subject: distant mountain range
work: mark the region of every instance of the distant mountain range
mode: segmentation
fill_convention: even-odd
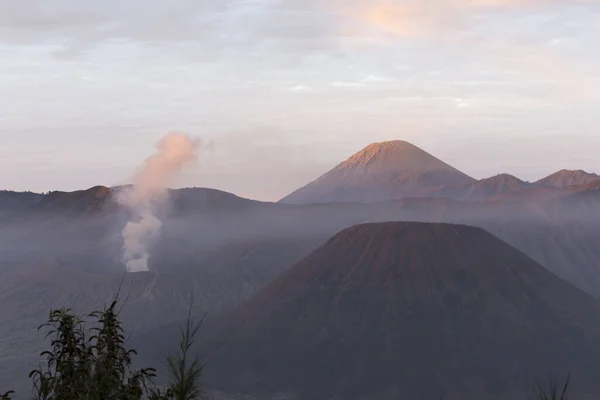
[[[289,275],[290,268],[343,229],[360,224],[336,239],[363,246],[353,238],[374,235],[370,245],[389,260],[363,256],[350,249],[343,250],[349,267],[332,257],[331,268],[340,268],[339,280],[324,281],[320,275],[294,275],[319,299],[313,280],[320,282],[329,297],[334,290],[341,300],[364,299],[367,304],[399,303],[390,310],[404,318],[410,315],[410,301],[388,296],[387,277],[399,271],[377,267],[380,261],[392,268],[402,246],[416,246],[410,257],[422,264],[440,262],[438,256],[462,258],[472,273],[476,257],[502,257],[483,251],[498,247],[482,229],[459,227],[455,229],[475,247],[469,254],[465,242],[456,243],[446,225],[382,225],[361,224],[400,221],[455,224],[482,228],[526,254],[514,257],[514,262],[545,282],[537,264],[594,296],[600,296],[600,184],[597,175],[563,170],[537,182],[525,182],[506,173],[477,181],[407,142],[398,141],[372,144],[318,180],[277,203],[254,201],[215,189],[189,188],[169,191],[170,202],[162,221],[161,236],[151,251],[150,272],[127,275],[122,287],[130,299],[123,315],[134,336],[184,319],[190,292],[196,293],[195,314],[216,317],[225,313],[247,319],[247,308],[235,308],[246,301],[264,306],[256,315],[276,326],[259,292],[266,286]],[[0,192],[0,388],[27,376],[27,363],[38,358],[40,340],[36,330],[51,307],[67,306],[86,312],[102,306],[113,295],[123,276],[121,230],[129,217],[115,200],[119,189],[99,186],[77,192],[52,192],[45,194]],[[595,322],[584,322],[567,298],[582,295],[558,284],[547,286],[571,293],[546,302],[547,288],[529,285],[530,281],[498,275],[504,287],[481,287],[497,304],[490,311],[503,325],[510,317],[523,322],[528,305],[544,304],[550,314],[551,340],[565,338],[565,329],[591,337]],[[273,298],[273,305],[289,311],[291,317],[299,318],[306,327],[306,343],[296,345],[310,353],[320,337],[333,341],[327,329],[350,315],[348,308],[336,310],[330,297],[320,305],[298,297],[296,308],[278,302],[296,289],[288,286]],[[281,386],[255,381],[256,387],[248,384],[260,371],[270,374],[276,364],[268,356],[262,365],[250,352],[247,359],[257,361],[256,374],[246,373],[247,363],[241,359],[227,383],[215,365],[212,382],[232,388],[257,388],[269,391],[300,387],[287,376],[292,366],[281,368]],[[352,389],[348,377],[363,376],[368,390],[375,390],[371,377],[349,367],[338,372],[347,378],[306,384],[307,390],[339,394]],[[371,299],[372,293],[350,281],[348,267],[374,280],[383,299]],[[498,292],[511,296],[522,291],[539,297],[511,311]],[[481,359],[467,359],[453,341],[438,350],[452,351],[460,362],[481,363]],[[525,324],[524,343],[531,344],[541,325],[539,321]],[[431,390],[444,386],[450,369],[441,364]],[[478,350],[505,367],[506,358],[476,342]],[[433,291],[441,309],[452,307],[455,296],[445,297]],[[221,348],[223,368],[236,358],[211,339],[211,346]],[[497,388],[484,368],[471,376]],[[380,361],[376,352],[372,361],[363,351],[347,355],[366,362]],[[454,282],[451,290],[463,290],[454,277],[440,274],[440,279]],[[444,320],[435,329],[462,330]],[[429,275],[415,276],[413,286],[432,279]],[[322,315],[324,320],[304,320],[304,307],[310,316]],[[381,384],[390,390],[381,396],[396,392],[389,379]],[[565,325],[563,315],[573,315],[574,327]],[[242,346],[248,338],[233,338],[232,346]],[[400,332],[392,330],[381,337],[389,341]],[[283,343],[273,339],[271,350],[278,352]],[[573,360],[573,372],[581,371],[578,358]],[[490,343],[501,344],[499,337],[490,333]],[[502,269],[498,262],[490,259],[488,267]],[[420,301],[430,313],[433,306],[420,297]],[[397,242],[392,251],[378,245]],[[465,291],[465,301],[473,302],[473,293]],[[561,360],[569,353],[558,352],[552,354]],[[258,347],[269,345],[254,336]],[[560,302],[566,314],[556,315]],[[322,363],[334,353],[323,352]],[[502,247],[507,254],[516,254],[514,249]],[[426,237],[432,247],[421,245]],[[479,243],[476,235],[489,238]],[[513,341],[504,344],[522,348]],[[374,313],[385,320],[391,316]],[[513,261],[502,264],[512,269]],[[140,348],[140,354],[152,349]],[[522,356],[529,363],[534,358]],[[530,377],[523,375],[522,384]]]
[[[253,393],[265,396],[281,393],[294,393],[302,399],[503,399],[526,398],[537,380],[552,376],[566,377],[569,372],[578,378],[577,395],[596,393],[600,388],[600,372],[593,366],[600,355],[600,307],[594,299],[555,276],[526,256],[482,229],[456,225],[413,223],[382,223],[355,226],[342,231],[271,283],[251,300],[205,326],[206,337],[200,346],[211,361],[205,377],[207,383],[233,392]],[[138,338],[144,348],[156,348],[162,354],[170,349],[162,339],[169,327]]]
[[[405,141],[397,140],[371,144],[314,181],[284,197],[278,203],[287,204],[301,204],[347,202],[367,203],[394,200],[409,197],[444,197],[463,200],[479,200],[501,195],[516,194],[538,188],[540,193],[548,193],[548,189],[589,190],[593,185],[600,186],[600,175],[580,170],[561,170],[535,182],[526,182],[512,175],[503,173],[486,179],[476,180],[421,149]],[[98,186],[85,190],[72,192],[52,191],[45,195],[28,192],[0,191],[0,212],[6,213],[37,205],[41,208],[68,210],[72,212],[96,212],[122,188]],[[224,205],[242,204],[244,199],[229,193],[213,189],[187,188],[170,191],[173,198],[183,207],[195,207],[211,204],[216,206],[221,200]]]
[[[54,191],[44,194],[37,194],[29,192],[16,192],[0,191],[0,212],[4,211],[4,216],[18,212],[54,212],[66,215],[90,215],[118,211],[119,205],[116,198],[117,194],[122,188],[114,187],[96,186],[88,189],[70,192]],[[196,211],[203,209],[217,210],[236,209],[248,206],[259,206],[267,203],[245,199],[230,193],[214,189],[202,188],[183,188],[181,189],[169,190],[172,208],[178,211],[184,212],[189,210]]]
[[[279,202],[289,204],[328,203],[333,202],[373,202],[390,200],[408,197],[423,197],[438,196],[459,199],[478,200],[499,195],[504,195],[538,187],[566,188],[589,184],[600,181],[600,176],[582,171],[561,170],[534,183],[525,182],[509,174],[502,174],[477,181],[410,143],[403,141],[392,141],[371,144],[316,180],[286,196]]]

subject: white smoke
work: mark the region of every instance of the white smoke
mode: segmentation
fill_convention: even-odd
[[[160,232],[162,223],[156,213],[167,200],[168,191],[167,186],[179,176],[183,169],[196,161],[199,147],[199,141],[185,134],[177,133],[170,133],[157,144],[157,152],[145,160],[135,177],[133,186],[119,195],[119,202],[130,210],[132,217],[121,233],[124,241],[123,250],[123,262],[128,272],[135,272],[148,271],[149,248]]]

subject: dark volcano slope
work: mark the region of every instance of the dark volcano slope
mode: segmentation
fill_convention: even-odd
[[[17,192],[4,190],[0,190],[0,217],[3,217],[17,211],[30,207],[38,202],[43,196],[41,194],[29,192]]]
[[[522,253],[482,229],[448,224],[404,223],[381,223],[355,226],[342,231],[243,305],[205,326],[202,348],[211,354],[205,377],[209,385],[226,390],[264,395],[290,391],[305,399],[441,399],[479,399],[528,398],[537,379],[564,378],[569,371],[572,375],[572,394],[584,399],[587,393],[600,393],[600,330],[599,309],[594,299],[552,274]],[[155,339],[165,342],[164,332]]]

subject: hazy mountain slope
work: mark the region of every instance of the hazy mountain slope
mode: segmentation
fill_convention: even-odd
[[[132,314],[133,323],[155,325],[168,322],[156,319],[156,310],[167,310],[175,321],[187,304],[187,293],[193,289],[201,292],[199,307],[214,314],[237,305],[270,282],[277,275],[340,230],[357,223],[385,221],[418,221],[459,223],[483,227],[526,253],[552,271],[594,295],[600,295],[600,210],[600,196],[595,183],[561,189],[549,187],[553,194],[540,196],[537,187],[502,198],[491,198],[479,201],[455,201],[445,198],[409,198],[372,204],[351,203],[292,205],[255,202],[222,192],[203,189],[190,189],[173,192],[171,206],[166,213],[160,239],[152,249],[151,268],[160,277],[152,285],[154,274],[139,276],[142,281],[136,288],[150,287],[155,300],[138,302],[141,312]],[[8,316],[27,310],[32,317],[29,326],[13,323],[0,327],[0,336],[11,341],[8,350],[23,348],[18,342],[42,319],[50,306],[75,305],[97,304],[103,300],[121,277],[122,229],[127,217],[120,212],[107,212],[113,205],[98,212],[73,212],[68,210],[94,210],[94,207],[75,205],[76,201],[62,203],[65,207],[35,207],[3,219],[0,225],[0,298],[0,314]],[[62,281],[54,283],[29,267],[49,262],[57,268],[56,276],[66,275]],[[97,196],[83,196],[63,194],[92,204],[98,200]],[[70,279],[81,274],[83,283]],[[22,273],[17,280],[13,274],[18,271]]]
[[[171,271],[196,265],[203,254],[228,243],[259,240],[267,243],[276,238],[306,243],[303,248],[308,251],[320,241],[342,229],[360,222],[405,220],[459,223],[484,227],[545,265],[552,271],[595,295],[600,294],[600,249],[596,244],[600,239],[600,203],[595,195],[600,192],[594,189],[582,191],[566,191],[563,196],[538,199],[531,193],[514,197],[480,201],[455,201],[437,198],[411,198],[374,204],[346,203],[293,206],[269,203],[258,203],[225,194],[225,198],[234,199],[229,206],[222,199],[220,193],[216,192],[216,201],[200,202],[196,208],[191,200],[180,206],[176,198],[163,227],[160,240],[152,251],[151,268]],[[53,258],[62,266],[98,272],[103,271],[121,272],[123,268],[120,263],[122,240],[120,232],[126,220],[118,213],[84,215],[80,217],[64,216],[60,211],[48,213],[28,213],[10,223],[0,225],[0,275],[6,271]],[[198,189],[192,194],[214,193]]]
[[[151,301],[157,300],[155,306],[177,308],[184,312],[191,292],[196,292],[196,306],[200,311],[216,313],[231,308],[247,299],[271,281],[285,269],[296,262],[322,243],[321,239],[308,238],[303,240],[297,239],[245,240],[231,241],[212,249],[177,255],[166,253],[157,254],[155,262],[161,265],[157,272],[126,274],[122,271],[89,272],[73,266],[65,266],[58,259],[23,267],[0,280],[0,311],[4,320],[29,316],[44,317],[51,307],[75,307],[84,311],[98,307],[113,297],[123,279],[122,295],[129,297],[133,304],[144,303],[143,308],[152,308]],[[165,322],[160,314],[149,309],[144,311],[136,311],[131,316],[135,326],[159,325]],[[176,319],[184,314],[175,315],[169,314],[169,318]]]
[[[98,186],[83,190],[71,192],[53,191],[44,196],[38,203],[36,208],[40,211],[52,211],[67,214],[91,214],[103,212],[106,206],[113,203],[114,193],[111,189],[103,186]]]
[[[537,183],[548,186],[552,186],[561,188],[576,185],[583,185],[600,180],[600,176],[594,173],[589,173],[582,170],[569,170],[563,169],[536,182]]]
[[[23,209],[26,209],[37,203],[44,195],[31,192],[20,192],[0,190],[0,217],[2,217]]]
[[[455,201],[448,199],[433,199],[413,198],[378,205],[376,214],[372,214],[370,222],[402,221],[445,222],[482,227],[523,252],[556,274],[595,296],[600,296],[600,248],[596,245],[600,240],[600,197],[595,201],[583,192],[576,195],[542,202],[532,201],[527,197],[523,199],[508,199],[477,201]]]
[[[455,187],[445,187],[436,193],[437,196],[446,197],[462,200],[481,200],[509,194],[518,194],[529,188],[536,186],[523,181],[516,177],[509,174],[500,174],[495,176],[467,184]]]
[[[184,188],[169,191],[172,204],[172,209],[179,214],[184,214],[188,212],[211,211],[211,212],[222,211],[235,211],[264,208],[273,205],[273,203],[252,200],[240,197],[230,193],[214,189],[204,188]]]
[[[295,204],[341,202],[372,202],[425,194],[445,186],[456,186],[473,182],[473,179],[415,146],[402,140],[371,144],[316,180],[282,199],[280,203]]]
[[[116,198],[119,188],[109,188],[98,186],[85,190],[70,192],[52,192],[44,196],[35,204],[4,217],[0,222],[0,275],[21,265],[32,264],[56,257],[64,267],[68,265],[91,271],[121,271],[122,241],[121,232],[129,217],[128,212],[119,206]],[[267,206],[272,205],[274,210],[285,206],[258,202],[241,198],[229,193],[211,189],[188,188],[168,192],[170,199],[159,213],[164,223],[161,241],[182,242],[189,246],[203,249],[215,246],[237,236],[242,236],[247,232],[256,232],[243,222],[244,216],[258,213]],[[188,243],[192,236],[194,244]]]
[[[127,190],[127,186],[110,188],[103,186],[96,186],[88,189],[69,192],[53,191],[44,195],[26,192],[22,193],[14,192],[0,191],[0,217],[4,209],[8,209],[21,212],[10,217],[9,222],[15,219],[30,218],[41,216],[64,216],[77,217],[85,215],[94,215],[107,213],[124,212],[118,203],[118,195],[120,191]],[[206,212],[247,209],[273,204],[242,198],[231,193],[209,188],[183,188],[168,191],[168,211],[172,213]]]
[[[594,299],[558,278],[517,250],[481,229],[454,225],[413,223],[385,223],[356,226],[342,231],[259,293],[249,302],[204,327],[207,337],[201,348],[212,349],[210,366],[206,371],[206,382],[223,389],[261,394],[293,391],[305,399],[396,399],[400,398],[501,399],[529,395],[536,378],[572,374],[577,383],[572,394],[582,396],[600,390],[600,373],[596,367],[600,349],[600,310]],[[150,334],[138,342],[148,346],[164,335],[164,331],[153,339]]]
[[[53,261],[34,266],[24,267],[0,280],[0,372],[0,387],[16,388],[15,384],[26,386],[29,363],[37,360],[43,344],[42,335],[37,333],[37,327],[46,319],[50,308],[70,307],[83,314],[102,307],[113,299],[121,285],[121,299],[127,299],[122,315],[129,333],[134,333],[178,321],[185,317],[191,294],[195,294],[194,311],[196,315],[203,315],[208,312],[211,316],[230,309],[248,299],[271,281],[284,270],[308,254],[323,241],[319,238],[307,238],[303,240],[287,239],[233,241],[213,249],[178,255],[158,254],[155,262],[159,267],[160,272],[126,274],[108,271],[101,273],[89,273],[73,266],[65,267],[61,262]]]

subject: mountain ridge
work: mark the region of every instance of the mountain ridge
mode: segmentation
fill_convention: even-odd
[[[114,213],[123,209],[118,203],[119,192],[128,188],[127,186],[109,187],[99,185],[85,189],[70,191],[51,191],[45,194],[6,192],[7,211],[16,212],[29,212],[62,214],[75,216],[92,215],[99,215],[105,212]],[[174,209],[179,212],[208,209],[215,210],[223,210],[240,208],[257,207],[273,203],[247,199],[228,192],[216,189],[200,187],[188,187],[176,189],[167,189],[170,197],[169,202]],[[25,205],[17,207],[12,205],[17,201]],[[5,193],[0,192],[0,206],[3,206],[1,195]],[[32,199],[26,203],[21,198]]]
[[[600,181],[600,175],[579,169],[577,170],[562,169],[537,181],[536,183],[547,186],[552,186],[560,188],[571,186],[575,186],[584,185]]]
[[[312,182],[284,197],[278,202],[288,204],[295,204],[341,202],[372,202],[431,193],[435,188],[472,183],[474,179],[419,148],[405,141],[397,140],[370,144]]]
[[[464,185],[444,187],[435,194],[436,196],[447,197],[459,200],[483,200],[497,196],[509,194],[518,192],[524,189],[532,188],[536,185],[522,180],[513,175],[506,173],[502,173],[486,178]]]

